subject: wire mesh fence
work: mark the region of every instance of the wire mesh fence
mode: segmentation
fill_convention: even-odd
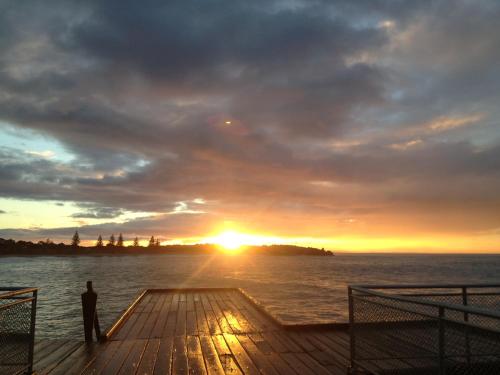
[[[349,301],[351,344],[351,373],[399,374],[500,374],[500,312],[498,308],[500,300],[500,286],[473,286],[384,286],[349,286]]]
[[[37,289],[31,288],[0,288],[0,374],[4,375],[23,374],[27,374],[32,372],[36,307]]]

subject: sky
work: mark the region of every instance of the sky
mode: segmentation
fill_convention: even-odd
[[[201,243],[227,230],[240,233],[256,243],[286,243],[349,251],[500,252],[500,2],[493,0],[408,1],[368,0],[223,0],[141,1],[123,0],[0,1],[0,238],[69,241],[76,228],[85,242],[123,232],[125,239],[159,237],[163,243]]]

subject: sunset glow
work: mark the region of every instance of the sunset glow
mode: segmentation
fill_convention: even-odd
[[[277,244],[283,243],[287,240],[281,238],[264,236],[246,233],[231,229],[227,229],[213,236],[209,236],[200,240],[195,242],[209,243],[218,245],[225,250],[234,251],[240,250],[244,246],[255,246]]]
[[[324,248],[334,251],[500,252],[500,124],[500,69],[498,64],[500,3],[494,0],[443,2],[442,6],[431,7],[425,2],[403,2],[401,6],[368,6],[362,2],[266,1],[250,7],[241,2],[223,1],[220,6],[206,4],[200,12],[190,12],[200,4],[187,0],[179,3],[163,2],[152,8],[141,2],[120,3],[120,13],[115,2],[58,2],[56,6],[0,5],[3,57],[0,61],[0,238],[33,241],[69,242],[77,229],[83,244],[94,244],[98,236],[122,233],[127,244],[137,237],[145,245],[151,236],[162,238],[162,244],[195,244],[210,241],[230,250],[247,245],[286,244]]]
[[[222,246],[225,250],[236,250],[240,248],[244,243],[244,237],[243,235],[233,231],[226,231],[217,236],[213,239],[215,244]]]

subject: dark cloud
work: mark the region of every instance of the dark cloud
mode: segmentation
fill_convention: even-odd
[[[105,219],[110,219],[115,218],[120,216],[124,213],[123,210],[112,207],[90,207],[82,211],[71,215],[71,217],[76,218],[84,218]],[[88,205],[79,205],[84,207],[88,207]]]

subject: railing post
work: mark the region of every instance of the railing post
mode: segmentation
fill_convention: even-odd
[[[439,367],[439,375],[445,375],[446,371],[445,356],[445,321],[444,323],[445,312],[444,307],[440,306],[439,309],[438,328],[439,332],[438,343]]]
[[[468,328],[467,324],[464,325],[465,331],[465,340],[466,348],[465,346],[467,363],[469,366],[470,362],[471,356],[470,346],[470,342]],[[462,287],[462,301],[464,306],[468,306],[468,302],[467,287]],[[468,312],[464,312],[464,322],[468,322],[469,321],[469,317]]]
[[[354,316],[354,304],[352,292],[352,288],[348,285],[348,300],[349,318],[349,322],[350,344],[350,366],[347,373],[353,373],[355,369],[355,339]]]
[[[82,307],[84,327],[85,341],[90,344],[93,340],[93,329],[95,328],[97,338],[99,341],[101,334],[98,319],[96,307],[97,298],[97,294],[93,289],[92,285],[92,281],[87,281],[87,291],[81,294],[82,302]]]
[[[34,290],[33,293],[32,298],[33,296],[31,307],[31,311],[30,334],[30,339],[28,357],[28,365],[27,374],[32,374],[33,372],[34,345],[35,331],[36,323],[35,325],[36,315],[37,294],[37,290]]]

